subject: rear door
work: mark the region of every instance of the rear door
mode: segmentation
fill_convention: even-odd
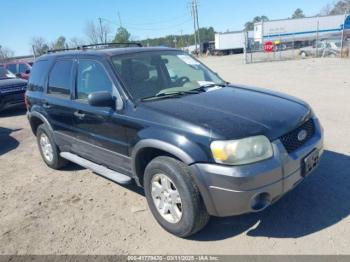
[[[88,95],[94,92],[103,91],[109,92],[115,97],[117,90],[107,69],[108,65],[104,64],[102,59],[96,58],[82,59],[78,59],[77,68],[77,73],[75,99],[72,104],[74,109],[73,116],[73,123],[77,142],[73,145],[72,150],[83,157],[128,175],[131,175],[131,165],[130,158],[127,157],[128,151],[128,147],[124,123],[119,115],[114,108],[106,107],[93,107],[88,104]]]
[[[60,59],[55,61],[49,72],[46,90],[46,94],[42,101],[42,105],[48,116],[51,124],[55,132],[55,137],[59,146],[64,146],[68,152],[71,145],[74,131],[73,128],[73,112],[71,105],[72,92],[74,84],[75,63],[73,58],[66,59]]]

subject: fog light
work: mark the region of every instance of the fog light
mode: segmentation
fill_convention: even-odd
[[[251,206],[252,210],[258,212],[256,211],[261,211],[263,210],[271,204],[270,195],[271,194],[264,192],[266,193],[260,193],[254,196],[251,200]]]

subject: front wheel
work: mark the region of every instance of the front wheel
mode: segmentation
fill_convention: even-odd
[[[150,162],[146,168],[144,178],[144,184],[145,192],[148,204],[153,215],[161,226],[167,231],[180,237],[187,237],[194,234],[202,229],[206,225],[209,220],[209,216],[207,212],[198,190],[191,177],[188,167],[183,163],[173,158],[161,156],[156,158]]]

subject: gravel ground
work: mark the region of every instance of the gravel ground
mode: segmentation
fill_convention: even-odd
[[[32,135],[23,110],[13,110],[0,114],[0,254],[350,254],[349,240],[350,236],[350,189],[350,102],[350,60],[322,59],[266,63],[243,65],[241,56],[203,58],[204,62],[228,81],[235,83],[258,86],[280,91],[302,98],[310,103],[324,126],[326,151],[319,169],[303,183],[277,203],[261,213],[228,218],[212,218],[210,224],[201,232],[190,239],[181,239],[167,233],[156,223],[148,209],[142,190],[134,186],[123,187],[93,174],[89,171],[72,164],[62,171],[54,171],[45,166],[38,152],[35,137]]]

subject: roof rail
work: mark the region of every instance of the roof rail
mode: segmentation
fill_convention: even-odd
[[[52,53],[58,52],[69,51],[76,50],[80,50],[83,48],[79,47],[75,47],[77,48],[71,48],[59,49],[55,49],[47,50],[46,52],[47,54]]]
[[[46,52],[47,54],[51,53],[76,50],[97,49],[101,49],[110,48],[116,46],[129,47],[133,46],[138,47],[142,47],[142,45],[141,43],[133,42],[128,42],[122,43],[124,42],[120,42],[116,43],[108,43],[92,44],[79,46],[75,48],[56,49],[49,50]]]

